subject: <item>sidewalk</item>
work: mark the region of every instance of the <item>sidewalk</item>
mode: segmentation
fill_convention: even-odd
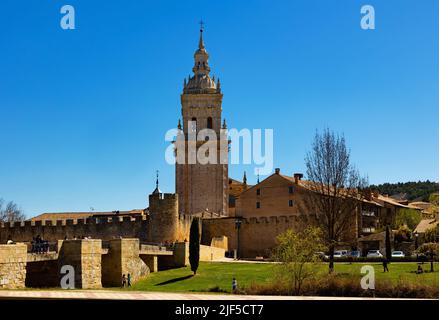
[[[319,297],[287,296],[266,296],[244,295],[203,294],[179,293],[144,292],[122,292],[98,290],[53,290],[49,291],[39,290],[0,290],[0,299],[71,299],[126,300],[223,300],[310,300],[390,300],[388,299],[372,298],[338,297]]]

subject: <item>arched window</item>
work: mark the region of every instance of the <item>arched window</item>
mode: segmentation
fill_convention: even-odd
[[[213,128],[213,124],[212,117],[208,117],[207,120],[207,127],[208,129],[212,129]]]
[[[197,118],[195,117],[193,117],[191,121],[191,130],[192,132],[196,132],[197,130]]]

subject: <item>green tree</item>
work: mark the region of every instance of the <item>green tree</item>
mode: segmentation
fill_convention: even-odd
[[[411,240],[412,238],[412,230],[411,230],[406,226],[408,225],[401,225],[398,229],[395,234],[395,241],[398,242],[406,242]]]
[[[386,256],[387,260],[391,261],[391,249],[390,232],[390,228],[387,224],[386,229],[385,245],[386,251]]]
[[[429,258],[430,260],[430,271],[433,272],[434,272],[434,259],[439,256],[439,243],[425,243],[417,249],[418,253],[423,254]]]
[[[425,238],[426,242],[432,242],[434,243],[439,242],[439,226],[435,226],[437,227],[430,229],[425,232]]]
[[[276,266],[276,275],[281,283],[287,284],[294,294],[299,295],[304,282],[309,279],[313,278],[317,274],[315,263],[321,259],[316,253],[324,249],[322,237],[322,233],[320,229],[315,227],[309,227],[297,233],[290,229],[277,236],[277,245],[273,251],[273,259],[281,263]]]
[[[401,208],[403,209],[399,209],[396,218],[396,227],[399,227],[405,225],[411,230],[414,230],[419,223],[422,219],[422,215],[418,210],[406,208]]]
[[[432,193],[429,197],[429,202],[435,205],[435,206],[439,206],[439,192],[437,193]]]
[[[191,270],[196,274],[199,265],[200,255],[200,219],[196,216],[192,221],[190,232],[189,255],[189,261],[191,266]]]

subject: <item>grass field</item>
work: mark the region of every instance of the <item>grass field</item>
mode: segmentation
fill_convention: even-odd
[[[193,277],[189,267],[175,269],[153,273],[146,279],[140,281],[133,285],[132,289],[121,289],[125,290],[155,291],[178,292],[207,292],[216,287],[226,292],[230,292],[231,288],[232,278],[235,276],[240,287],[247,286],[253,282],[260,284],[270,282],[273,278],[273,269],[276,265],[261,263],[239,263],[201,262],[197,274]],[[432,273],[416,274],[417,263],[393,263],[389,264],[390,273],[382,273],[382,265],[378,263],[335,263],[335,271],[338,277],[352,277],[360,279],[363,275],[360,272],[362,265],[370,265],[374,266],[377,286],[380,280],[386,279],[396,284],[401,280],[406,282],[429,285],[430,286],[439,286],[439,263],[435,264],[436,272]],[[319,276],[323,277],[327,275],[328,264],[315,264],[319,272]],[[425,271],[429,270],[430,265],[426,263],[423,267]]]

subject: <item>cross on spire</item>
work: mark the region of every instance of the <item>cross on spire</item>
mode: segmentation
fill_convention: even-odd
[[[204,30],[204,23],[202,19],[201,19],[199,23],[200,25],[200,32],[203,32]]]

